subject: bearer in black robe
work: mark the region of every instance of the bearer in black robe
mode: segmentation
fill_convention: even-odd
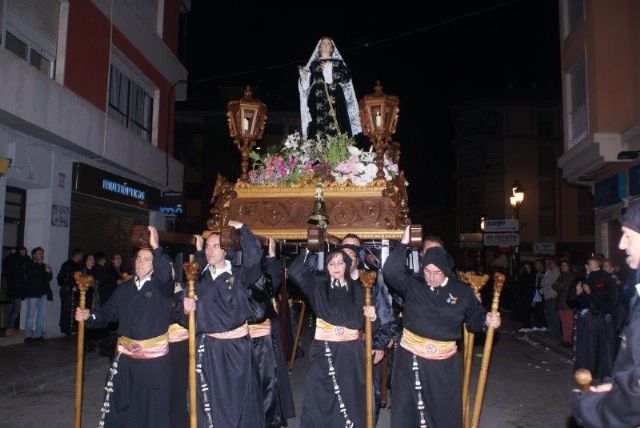
[[[168,330],[169,338],[169,355],[171,362],[172,377],[171,392],[171,403],[170,416],[172,428],[187,428],[189,424],[188,401],[188,339],[189,333],[187,328],[179,323],[185,321],[180,300],[182,296],[183,290],[182,284],[177,279],[174,271],[174,297],[171,310],[172,324],[171,323]]]
[[[405,266],[407,245],[409,241],[409,228],[407,227],[400,242],[389,256],[383,268],[385,281],[404,297],[403,332],[395,357],[392,377],[393,393],[393,402],[391,410],[391,426],[395,428],[420,427],[440,428],[445,427],[462,427],[461,401],[462,369],[460,357],[457,352],[456,343],[461,337],[463,322],[471,332],[480,332],[489,324],[496,328],[500,325],[499,314],[495,316],[486,312],[470,288],[457,280],[452,268],[449,255],[443,248],[435,247],[427,250],[420,264],[421,278],[407,272]]]
[[[252,318],[249,323],[249,333],[252,343],[252,350],[258,366],[262,390],[263,404],[265,419],[265,427],[274,428],[286,425],[286,420],[283,414],[280,400],[277,366],[271,334],[275,310],[272,304],[273,292],[270,276],[266,274],[266,269],[269,263],[275,261],[275,241],[269,237],[269,256],[265,262],[265,272],[249,291],[249,301],[252,308]]]
[[[278,391],[283,419],[283,426],[287,426],[287,419],[295,418],[295,406],[288,373],[288,368],[283,347],[282,334],[278,312],[275,310],[270,312],[271,326],[271,337],[276,364],[276,372]],[[282,261],[275,257],[275,242],[273,243],[274,248],[269,247],[269,254],[266,260],[266,273],[270,280],[272,288],[272,295],[273,309],[277,308],[277,296],[279,295],[284,267]]]
[[[198,425],[202,427],[260,428],[265,426],[265,417],[257,363],[253,356],[247,321],[251,319],[252,314],[248,294],[250,288],[260,277],[262,252],[259,241],[242,223],[230,221],[229,225],[239,229],[242,252],[242,264],[240,268],[232,267],[231,262],[225,259],[227,252],[220,247],[220,235],[212,234],[207,237],[203,254],[201,250],[202,240],[197,241],[198,251],[196,258],[201,270],[196,285],[197,301],[184,297],[184,312],[188,313],[196,308],[196,319],[198,336],[197,374],[199,385]]]
[[[364,307],[364,288],[358,280],[352,280],[349,275],[351,260],[343,251],[332,251],[327,256],[324,272],[314,271],[312,266],[305,264],[306,253],[302,253],[291,265],[288,270],[289,276],[307,297],[313,310],[317,316],[315,336],[310,348],[310,364],[305,381],[304,400],[300,426],[305,428],[320,427],[365,427],[365,381],[364,348],[360,338],[360,331],[363,327],[364,319],[363,314],[374,321],[376,320],[375,310],[373,306]]]
[[[173,294],[173,286],[170,262],[159,246],[158,233],[154,227],[149,226],[151,250],[139,249],[135,261],[135,277],[117,287],[108,302],[98,310],[93,311],[77,308],[75,317],[78,321],[85,320],[87,328],[103,328],[110,322],[119,321],[117,352],[107,376],[106,390],[99,426],[110,427],[170,427],[169,413],[171,380],[171,363],[168,355],[169,345],[167,332],[170,322],[170,311]]]
[[[611,381],[591,388],[592,392],[586,393],[575,391],[571,402],[573,413],[578,423],[586,427],[635,427],[640,426],[640,276],[636,270],[636,291],[630,301],[628,324],[624,327],[619,350],[613,369]],[[640,265],[640,205],[632,205],[622,219],[622,236],[618,247],[627,253],[627,263],[631,269],[638,269]]]

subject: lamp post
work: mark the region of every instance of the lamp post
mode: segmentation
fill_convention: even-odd
[[[382,92],[382,86],[378,80],[374,88],[375,93],[366,95],[360,102],[360,116],[364,135],[370,139],[376,151],[376,164],[378,169],[376,177],[376,180],[384,180],[384,153],[393,134],[395,133],[399,115],[399,100],[397,96],[387,95]]]
[[[519,218],[520,208],[524,201],[525,194],[522,185],[516,179],[512,187],[512,194],[509,199],[510,199],[510,203],[514,211],[514,216],[519,222]],[[519,263],[519,245],[516,245],[514,251],[515,252],[514,257],[512,261],[512,269],[511,269],[514,280],[516,279],[517,275],[517,270]]]
[[[252,93],[249,85],[247,85],[242,98],[234,101],[230,101],[227,106],[227,116],[230,136],[234,139],[234,142],[241,154],[241,176],[240,181],[244,182],[248,182],[248,168],[249,164],[248,159],[249,152],[253,149],[256,141],[262,138],[267,117],[267,106],[258,100],[252,98]]]
[[[512,190],[512,194],[510,197],[510,203],[514,210],[515,218],[519,220],[519,211],[520,207],[524,201],[525,194],[522,186],[517,179],[513,185]]]

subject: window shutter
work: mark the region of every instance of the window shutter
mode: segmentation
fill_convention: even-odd
[[[55,60],[57,52],[58,33],[60,4],[58,0],[1,0],[5,2],[5,30],[10,32],[28,44],[34,50],[51,60]]]

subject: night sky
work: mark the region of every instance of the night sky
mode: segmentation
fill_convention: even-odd
[[[420,8],[403,6],[398,2],[357,2],[356,6],[345,7],[341,2],[299,1],[292,5],[272,5],[271,1],[249,2],[194,0],[188,23],[187,62],[191,82],[189,90],[190,105],[223,111],[225,104],[218,96],[218,86],[251,84],[258,87],[257,95],[272,110],[298,110],[297,67],[306,63],[320,37],[331,36],[351,70],[358,99],[373,91],[375,80],[380,79],[386,93],[399,96],[401,112],[396,140],[402,144],[402,166],[410,182],[412,209],[427,206],[454,206],[455,200],[453,133],[451,106],[459,102],[480,97],[500,97],[511,87],[529,89],[532,85],[560,96],[558,5],[557,0],[467,1],[425,1]],[[438,180],[438,186],[427,186],[433,180]]]

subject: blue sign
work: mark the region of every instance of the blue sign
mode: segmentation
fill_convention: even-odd
[[[640,195],[640,164],[629,169],[629,195]]]
[[[625,174],[619,173],[602,180],[595,184],[594,206],[599,207],[610,205],[621,201],[625,196]]]

